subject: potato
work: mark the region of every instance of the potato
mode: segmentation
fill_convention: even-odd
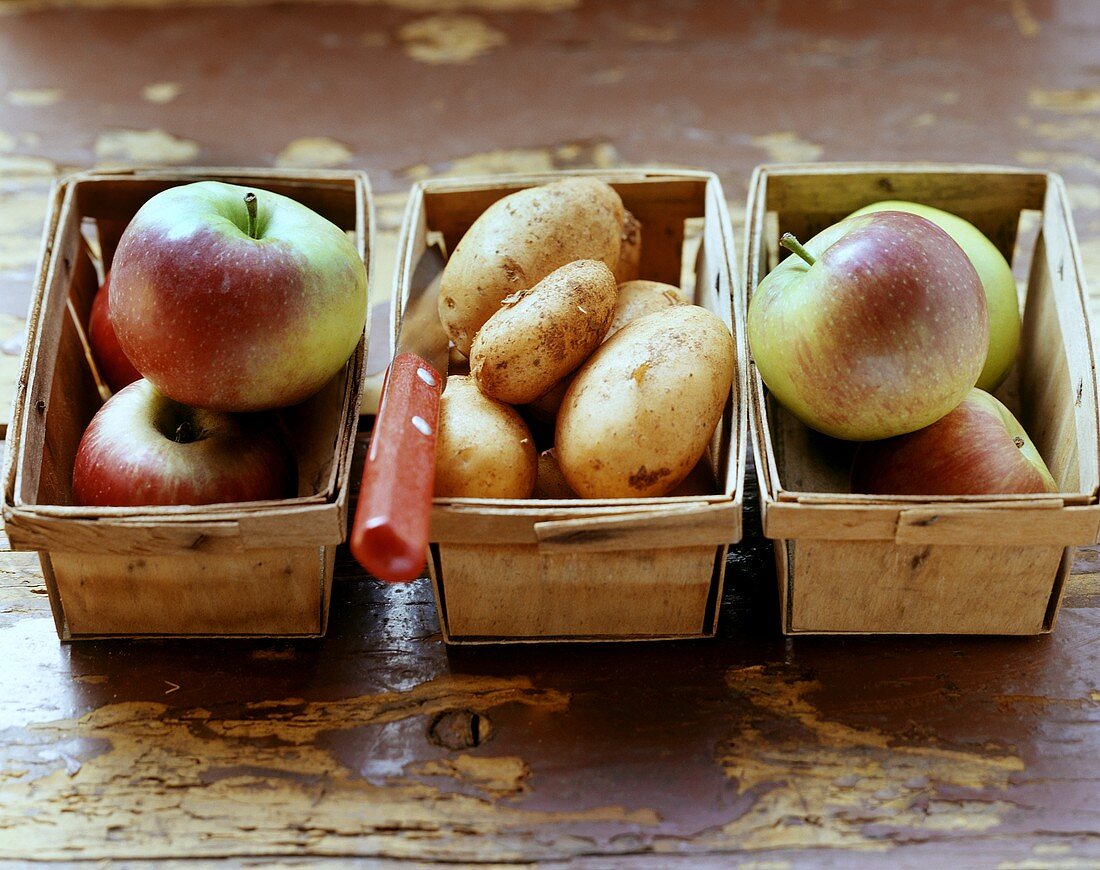
[[[683,305],[647,314],[627,325],[599,348],[577,374],[564,399],[557,419],[555,449],[561,470],[572,489],[585,498],[653,497],[668,494],[686,477],[705,452],[729,396],[734,366],[734,342],[727,327],[717,316],[699,306]]]
[[[653,311],[662,310],[674,305],[690,304],[690,300],[675,286],[659,282],[643,280],[634,280],[619,284],[618,295],[614,315],[605,341],[629,322]]]
[[[522,404],[533,401],[584,362],[605,336],[613,314],[617,292],[613,275],[607,266],[597,260],[580,260],[558,268],[529,290],[518,292],[507,298],[503,305],[480,329],[471,348],[470,371],[482,393],[504,402]]]
[[[475,334],[509,296],[529,289],[559,267],[581,259],[598,259],[611,270],[619,260],[624,213],[620,197],[607,183],[591,178],[575,178],[523,190],[505,197],[488,207],[459,241],[442,274],[439,302],[440,319],[458,350],[468,356]]]
[[[576,495],[567,483],[558,463],[554,449],[543,450],[538,456],[537,478],[534,493],[534,498],[547,499],[575,499]]]
[[[621,284],[625,282],[636,280],[640,274],[640,268],[642,237],[642,226],[635,216],[629,211],[624,211],[624,220],[621,233],[620,255],[613,270],[617,283]]]
[[[550,424],[554,423],[562,401],[571,382],[572,378],[568,376],[558,382],[547,391],[526,405],[529,417],[541,423]]]
[[[523,499],[530,498],[536,481],[537,457],[534,442],[523,420],[513,408],[483,395],[470,377],[450,376],[441,398],[436,447],[435,496]]]

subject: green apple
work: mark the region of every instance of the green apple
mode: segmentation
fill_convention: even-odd
[[[907,212],[921,216],[944,229],[966,253],[977,271],[985,292],[990,326],[989,347],[984,366],[976,386],[987,391],[993,391],[1005,380],[1015,360],[1021,332],[1021,321],[1015,281],[1009,264],[993,243],[972,224],[958,216],[934,207],[906,201],[884,201],[865,206],[852,214],[857,215],[889,210]]]

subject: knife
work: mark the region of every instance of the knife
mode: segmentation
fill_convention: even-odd
[[[437,308],[444,258],[438,245],[428,245],[415,268],[399,330],[396,354],[387,372],[365,464],[350,541],[351,553],[365,569],[386,582],[407,582],[419,577],[426,563],[434,482],[436,433],[440,399],[447,372],[449,338],[440,321]]]

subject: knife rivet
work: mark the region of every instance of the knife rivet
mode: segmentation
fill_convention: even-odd
[[[411,419],[412,424],[425,436],[430,436],[432,432],[431,426],[421,416],[413,416]]]
[[[417,368],[417,374],[420,379],[429,386],[433,387],[436,386],[436,380],[430,372],[423,368]]]

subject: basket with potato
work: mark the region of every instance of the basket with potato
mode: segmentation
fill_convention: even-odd
[[[450,373],[441,399],[429,561],[444,637],[449,643],[684,638],[713,635],[729,544],[739,540],[747,419],[743,401],[742,330],[734,280],[732,234],[720,183],[710,172],[624,171],[428,181],[413,187],[401,238],[394,308],[402,312],[417,265],[435,237],[450,254],[440,281],[438,315],[453,344]]]

